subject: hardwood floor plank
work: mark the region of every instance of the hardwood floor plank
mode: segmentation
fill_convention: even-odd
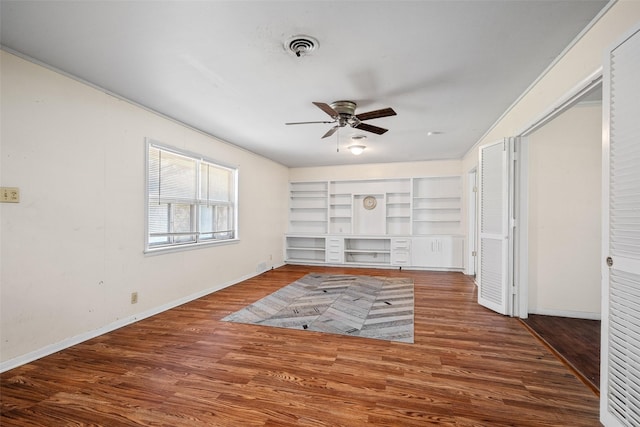
[[[96,338],[0,375],[1,426],[97,425],[102,426],[156,425],[165,426],[332,426],[524,426],[598,426],[599,399],[516,319],[501,316],[478,305],[475,284],[461,273],[359,269],[304,266],[284,266],[161,314]],[[415,286],[414,344],[252,325],[223,322],[224,317],[311,272],[413,278]]]

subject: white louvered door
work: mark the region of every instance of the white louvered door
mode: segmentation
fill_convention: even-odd
[[[511,315],[509,268],[509,177],[510,139],[501,142],[487,145],[480,147],[479,190],[479,233],[478,256],[478,303],[499,313]]]
[[[603,169],[603,258],[608,258],[603,270],[601,397],[601,421],[606,427],[640,426],[640,32],[637,28],[635,33],[610,51],[604,77],[604,121],[605,131]]]

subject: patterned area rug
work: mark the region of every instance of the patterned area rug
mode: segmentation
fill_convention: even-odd
[[[314,331],[371,338],[409,343],[413,343],[414,303],[414,288],[412,279],[347,275],[308,274],[302,278],[282,288],[270,295],[222,319],[226,321]]]

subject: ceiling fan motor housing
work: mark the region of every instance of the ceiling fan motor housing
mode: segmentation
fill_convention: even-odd
[[[330,105],[338,114],[350,117],[354,115],[356,107],[356,103],[351,101],[346,101],[336,101],[330,104]]]
[[[355,119],[355,115],[356,103],[349,101],[336,101],[329,105],[333,108],[333,110],[338,113],[338,117],[336,118],[339,127],[344,127],[348,124],[352,126],[358,125],[353,121],[358,119]]]

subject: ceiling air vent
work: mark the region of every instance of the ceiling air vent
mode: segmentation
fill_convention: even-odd
[[[317,40],[312,37],[304,35],[298,35],[293,37],[286,41],[284,45],[286,50],[291,53],[298,57],[308,55],[312,52],[317,49],[319,45]]]

